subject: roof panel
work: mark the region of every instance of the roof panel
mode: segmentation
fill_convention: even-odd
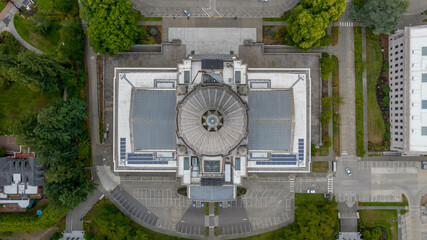
[[[249,150],[277,150],[288,151],[290,150],[292,119],[292,100],[289,91],[284,90],[282,91],[249,91]]]
[[[175,127],[175,117],[176,95],[175,90],[137,90],[136,89],[132,108],[133,114],[131,121],[131,125],[133,122],[133,142],[135,151],[142,150],[156,150],[175,149],[176,142]]]

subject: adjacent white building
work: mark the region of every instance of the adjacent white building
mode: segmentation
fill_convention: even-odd
[[[399,30],[394,34],[389,36],[389,67],[390,86],[391,90],[390,95],[390,112],[391,150],[399,151],[406,155],[423,155],[427,153],[427,26],[416,26],[414,27],[407,27],[403,30]]]

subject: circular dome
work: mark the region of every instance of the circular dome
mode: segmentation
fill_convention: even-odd
[[[238,146],[247,133],[247,106],[234,91],[227,87],[223,86],[202,86],[200,85],[191,92],[178,104],[177,123],[177,131],[178,135],[185,143],[190,148],[195,152],[201,155],[226,155],[236,147]]]

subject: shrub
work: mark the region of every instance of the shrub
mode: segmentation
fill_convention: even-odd
[[[311,155],[312,157],[316,156],[316,154],[318,151],[317,147],[316,149],[316,144],[312,143],[311,144]]]
[[[391,126],[390,122],[386,122],[385,124],[385,128],[390,128]]]
[[[324,136],[323,139],[323,144],[328,147],[331,147],[332,146],[332,142],[330,136]]]
[[[274,28],[269,28],[271,29],[267,30],[267,35],[271,37],[273,37],[275,33],[275,32]]]
[[[383,99],[383,106],[386,107],[389,105],[390,100],[389,96],[385,96]]]
[[[365,156],[366,152],[366,150],[364,148],[363,141],[361,144],[357,144],[357,155],[361,157]]]
[[[390,88],[389,86],[384,86],[382,89],[383,92],[387,94],[389,93],[391,89]]]
[[[52,235],[51,240],[58,240],[62,237],[61,233],[57,232],[56,232]]]
[[[384,138],[385,140],[389,140],[390,138],[390,132],[388,131],[387,130],[384,134]]]
[[[322,108],[323,110],[327,110],[331,108],[332,104],[332,98],[328,97],[323,97],[321,100]]]
[[[85,233],[84,236],[85,239],[88,240],[94,240],[95,238],[93,233]]]
[[[331,110],[325,110],[321,112],[320,121],[322,125],[322,126],[326,127],[329,123],[331,119],[332,115],[332,114]]]
[[[150,30],[150,34],[153,36],[157,35],[158,31],[157,32],[156,28],[151,28]]]
[[[2,157],[6,156],[7,152],[5,149],[0,147],[0,157]]]
[[[287,10],[289,11],[284,12],[284,14],[281,18],[284,20],[282,21],[286,21],[289,17],[291,13],[291,10]]]
[[[387,61],[385,61],[383,66],[383,70],[386,71],[389,69],[389,62]]]

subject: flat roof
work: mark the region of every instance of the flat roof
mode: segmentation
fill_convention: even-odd
[[[132,107],[132,117],[131,122],[133,125],[133,142],[135,151],[152,150],[167,150],[176,148],[175,119],[176,95],[176,90],[156,90],[138,89],[134,91]]]
[[[409,94],[409,106],[410,110],[409,119],[409,152],[427,152],[427,135],[423,135],[422,129],[427,127],[427,109],[425,105],[423,108],[423,101],[427,101],[427,82],[422,80],[423,74],[427,74],[427,53],[422,51],[427,49],[427,26],[419,26],[407,28],[409,35],[409,51],[405,54],[409,57],[408,61],[409,75],[409,88],[407,91]]]
[[[273,150],[290,151],[292,120],[292,102],[291,95],[289,90],[276,90],[272,91],[249,91],[249,124],[249,150]]]

